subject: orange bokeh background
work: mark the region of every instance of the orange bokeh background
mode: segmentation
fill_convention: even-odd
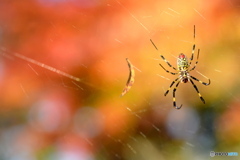
[[[240,3],[235,0],[224,1],[220,0],[214,1],[201,0],[187,1],[157,1],[95,0],[91,1],[83,0],[29,0],[25,1],[0,1],[0,51],[1,55],[0,66],[0,100],[1,128],[0,145],[4,147],[0,151],[0,159],[13,159],[17,157],[24,159],[92,160],[98,159],[192,159],[197,156],[203,159],[208,158],[211,150],[218,152],[240,152],[239,126],[240,122],[239,113],[240,83],[238,75],[239,71],[240,33],[239,9]],[[176,100],[178,105],[183,104],[183,109],[175,110],[172,106],[172,90],[165,98],[164,93],[176,77],[167,73],[160,67],[159,63],[171,71],[159,55],[163,54],[168,61],[175,66],[178,53],[184,53],[190,58],[193,44],[200,50],[200,57],[196,70],[210,78],[212,82],[210,86],[204,86],[197,82],[196,83],[207,104],[202,104],[196,92],[190,83],[186,84],[180,84],[176,93]],[[78,82],[16,57],[13,53],[17,53],[45,64],[72,75],[81,78]],[[129,92],[121,98],[120,96],[129,74],[126,58],[129,58],[135,67],[135,83]],[[207,81],[204,76],[193,70],[190,74],[203,81]],[[196,25],[196,38],[193,38],[193,25]],[[150,39],[154,41],[158,50],[151,44]]]

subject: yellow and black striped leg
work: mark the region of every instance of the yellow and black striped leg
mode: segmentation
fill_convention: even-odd
[[[196,63],[195,63],[193,68],[189,70],[189,72],[195,69],[197,64],[198,64],[198,61],[200,50],[199,48],[198,51],[197,59]],[[191,65],[191,62],[190,63]]]
[[[190,66],[194,57],[195,49],[195,45],[194,43],[192,50],[192,54],[190,59],[189,66]],[[195,24],[194,26],[194,29],[193,36],[195,42]]]
[[[208,83],[200,81],[200,80],[192,76],[189,76],[196,81],[197,81],[202,84],[206,86],[209,85],[210,85],[211,82],[209,78],[205,77],[207,78],[209,82]]]
[[[167,63],[169,67],[173,68],[174,70],[178,70],[170,64],[169,61],[166,60],[164,56],[160,54],[160,57]]]
[[[195,48],[195,44],[193,45],[192,54],[190,59],[189,66],[190,66],[194,57]]]
[[[169,61],[166,60],[164,56],[160,54],[160,57],[167,63],[169,67],[173,68],[174,70],[178,70],[170,64]],[[158,49],[152,40],[150,38],[151,43],[152,43],[156,50],[158,50]]]
[[[176,107],[176,102],[175,93],[178,86],[180,82],[180,80],[176,85],[174,89],[173,90],[173,105],[176,109],[180,109],[182,107],[182,103],[179,107],[177,105]]]
[[[197,92],[199,96],[199,97],[204,104],[205,104],[205,101],[201,95],[197,87],[191,79],[189,79],[193,86]]]
[[[175,75],[179,73],[174,73],[169,71],[166,69],[160,64],[159,64],[166,72],[171,74],[174,75]]]
[[[165,92],[164,96],[166,96],[175,82],[176,82],[180,79],[178,78],[174,80],[171,84],[167,91]]]

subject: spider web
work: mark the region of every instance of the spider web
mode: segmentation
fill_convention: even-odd
[[[20,2],[0,2],[3,10],[7,14],[0,17],[1,42],[0,49],[1,56],[0,71],[0,80],[1,94],[0,98],[1,110],[0,159],[20,159],[33,160],[37,159],[66,160],[77,160],[136,159],[140,160],[151,159],[206,159],[210,157],[210,151],[221,152],[240,152],[239,125],[239,80],[238,76],[239,68],[238,59],[240,35],[238,16],[239,3],[234,1],[204,2],[174,1],[170,2],[128,1],[119,0],[109,1],[51,1],[37,0],[24,4]],[[212,80],[210,86],[205,86],[195,82],[206,103],[202,103],[191,83],[180,84],[176,92],[176,101],[178,106],[184,104],[180,110],[174,109],[172,103],[172,89],[165,98],[164,94],[173,80],[178,77],[167,73],[159,66],[160,62],[167,70],[174,71],[160,58],[161,53],[175,68],[178,55],[182,52],[190,58],[193,44],[197,44],[192,65],[195,63],[198,49],[200,49],[199,63],[194,71],[189,74],[207,83],[207,76]],[[128,77],[127,57],[135,67],[135,82],[127,94],[122,97],[120,96]],[[196,38],[193,38],[193,25],[196,25]],[[156,44],[158,52],[151,43],[150,38]]]

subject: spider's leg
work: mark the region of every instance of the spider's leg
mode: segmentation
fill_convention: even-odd
[[[166,96],[170,90],[174,83],[176,83],[179,79],[179,77],[175,79],[171,84],[167,91],[165,92],[164,96]]]
[[[206,85],[210,85],[211,82],[209,78],[205,77],[207,78],[209,82],[208,83],[200,81],[200,80],[192,76],[189,76],[196,81],[197,81],[202,84],[208,86]]]
[[[192,79],[189,78],[190,81],[197,92],[199,96],[199,97],[204,104],[205,104],[205,101],[201,95],[197,87],[192,80]]]
[[[171,74],[174,75],[178,74],[179,73],[174,73],[167,70],[160,64],[159,64],[166,72]]]
[[[198,64],[199,52],[200,54],[200,49],[198,49],[197,59],[192,69],[189,70],[189,72],[195,69],[197,64]],[[189,64],[190,66],[191,62],[191,60]]]
[[[195,43],[193,46],[192,53],[189,64],[190,67],[191,64],[194,56],[195,48]]]
[[[195,39],[195,24],[194,26],[194,41]]]
[[[177,105],[176,107],[176,102],[175,93],[178,86],[180,82],[180,80],[176,85],[174,89],[173,90],[173,105],[176,109],[180,109],[182,107],[182,103],[179,107]]]
[[[195,24],[194,26],[194,35],[193,33],[194,42],[192,50],[192,54],[190,59],[189,66],[191,65],[194,55],[195,49]]]
[[[170,64],[168,60],[166,60],[164,56],[160,54],[160,57],[167,63],[169,67],[173,68],[174,70],[178,70]],[[158,49],[152,40],[150,38],[151,43],[152,43],[156,50],[158,50]]]

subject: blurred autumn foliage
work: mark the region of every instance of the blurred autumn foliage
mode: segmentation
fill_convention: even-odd
[[[34,160],[38,159],[61,160],[98,160],[127,159],[131,160],[180,159],[208,159],[210,151],[223,152],[240,152],[240,132],[239,128],[240,120],[239,116],[240,82],[238,75],[240,67],[239,63],[240,43],[240,3],[236,0],[227,0],[205,1],[195,0],[168,1],[104,0],[27,0],[23,1],[3,0],[0,3],[0,51],[1,55],[0,68],[0,159],[7,160]],[[190,58],[193,44],[201,51],[197,70],[211,79],[212,84],[206,87],[196,82],[199,89],[207,104],[203,105],[191,84],[182,84],[178,87],[176,101],[184,107],[180,110],[175,110],[172,106],[172,92],[165,98],[164,93],[175,77],[167,73],[158,64],[163,64],[167,69],[171,70],[159,56],[159,52],[176,67],[176,58],[180,53],[184,53]],[[45,64],[72,75],[81,78],[78,82],[14,56],[14,52]],[[120,97],[121,92],[125,85],[129,72],[125,58],[129,58],[135,67],[135,82],[130,91],[124,96]],[[208,81],[201,75],[194,71],[190,73],[203,81]],[[196,39],[193,39],[193,25],[196,25]],[[150,37],[158,48],[158,52],[151,43]]]

